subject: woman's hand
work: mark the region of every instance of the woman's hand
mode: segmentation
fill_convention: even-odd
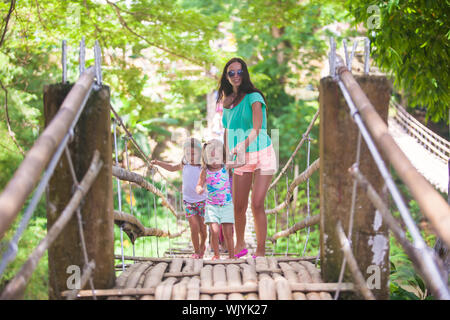
[[[157,162],[159,160],[151,160],[150,164],[154,166],[158,165]]]
[[[231,151],[231,155],[236,155],[238,159],[244,158],[242,157],[246,155],[245,154],[246,150],[245,141],[238,143]]]
[[[198,194],[202,194],[204,192],[204,188],[202,186],[198,185],[196,187],[196,193]]]

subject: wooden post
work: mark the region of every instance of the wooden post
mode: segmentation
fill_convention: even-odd
[[[350,115],[349,110],[337,84],[331,77],[321,79],[319,92],[320,116],[320,204],[321,213],[320,224],[321,267],[322,277],[325,282],[338,282],[343,255],[335,228],[339,219],[344,227],[344,232],[348,236],[353,180],[348,170],[356,160],[356,154],[358,130]],[[365,194],[357,189],[353,229],[351,238],[353,253],[357,260],[359,268],[370,287],[375,286],[372,291],[376,299],[389,299],[389,234],[386,226],[382,221],[381,214],[377,212]],[[388,109],[391,89],[389,83],[385,77],[377,76],[355,76],[357,81],[383,120],[387,123]],[[383,190],[384,182],[362,138],[360,158],[360,169],[372,184],[379,194],[387,195]],[[343,282],[351,282],[352,278],[347,266]],[[356,298],[347,294],[341,294],[341,298]]]
[[[113,287],[115,281],[114,264],[114,224],[112,178],[112,150],[110,120],[110,98],[109,87],[104,86],[98,91],[93,90],[75,128],[73,141],[68,144],[76,176],[79,181],[86,172],[92,159],[94,150],[98,150],[104,165],[87,195],[81,205],[84,233],[89,261],[95,261],[95,267],[93,275],[95,289],[108,289]],[[83,255],[77,218],[75,214],[67,226],[48,251],[49,269],[49,299],[62,299],[61,292],[72,288],[68,288],[68,278],[74,274],[73,270],[77,268],[82,272],[85,263]],[[47,199],[47,208],[48,230],[52,226],[70,199],[74,191],[74,184],[65,153],[64,152],[49,184]],[[46,126],[49,123],[60,107],[63,100],[71,88],[72,84],[56,84],[45,86],[44,91],[44,114]]]

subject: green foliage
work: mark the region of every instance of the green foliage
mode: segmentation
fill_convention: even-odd
[[[448,66],[449,62],[449,5],[448,1],[427,1],[415,0],[409,1],[387,0],[382,1],[364,0],[346,1],[346,6],[354,17],[355,24],[362,23],[368,28],[367,34],[371,40],[373,56],[378,66],[384,70],[392,73],[396,89],[404,91],[408,98],[410,107],[419,106],[427,108],[427,119],[437,122],[442,119],[448,123],[448,107],[450,102],[449,87],[450,80],[448,67],[440,68],[438,66]],[[375,5],[380,12],[369,11],[369,5]],[[379,18],[379,28],[376,28],[377,22],[372,20]],[[376,26],[371,29],[369,22]]]
[[[45,236],[47,219],[42,217],[35,217],[30,223],[19,242],[18,246],[19,248],[16,259],[7,267],[4,274],[0,280],[0,292],[20,269],[34,249]],[[24,299],[29,300],[44,300],[48,299],[48,254],[46,252],[38,263],[38,264],[28,284],[25,292]],[[0,254],[3,255],[7,248],[7,244],[14,234],[17,224],[7,232],[5,238],[0,243]]]

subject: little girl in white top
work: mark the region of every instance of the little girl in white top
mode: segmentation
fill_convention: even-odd
[[[207,236],[206,226],[204,222],[205,210],[205,201],[207,197],[207,193],[205,192],[198,194],[195,189],[201,172],[201,167],[200,163],[201,155],[201,144],[196,138],[189,138],[183,145],[184,156],[180,164],[171,164],[157,160],[153,160],[151,164],[157,165],[169,171],[175,171],[182,170],[183,200],[185,211],[185,215],[189,222],[191,233],[191,238],[195,253],[191,257],[195,259],[203,258],[204,253],[206,248],[205,244]]]

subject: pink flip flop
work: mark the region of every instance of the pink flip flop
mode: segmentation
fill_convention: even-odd
[[[237,258],[241,258],[241,257],[246,255],[248,253],[248,249],[245,248],[238,253],[239,254],[235,254],[236,259]]]

